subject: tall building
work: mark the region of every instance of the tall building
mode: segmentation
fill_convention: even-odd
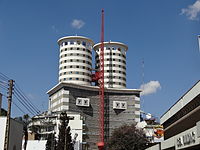
[[[95,45],[92,40],[81,36],[69,36],[58,39],[58,43],[60,47],[59,83],[47,92],[49,96],[49,111],[55,112],[62,111],[66,111],[70,113],[80,114],[83,120],[83,133],[82,140],[83,150],[96,150],[98,149],[96,144],[99,139],[99,111],[100,107],[99,90],[99,86],[93,85],[92,82],[92,47],[94,46],[94,51],[96,55],[95,59],[96,61],[95,66],[97,72],[99,68],[99,53],[100,43]],[[125,44],[118,42],[105,42],[104,45],[104,58],[105,70],[104,74],[105,78],[105,94],[104,101],[105,99],[104,114],[105,132],[104,136],[106,142],[114,129],[124,124],[130,124],[140,121],[140,94],[141,90],[137,89],[126,89],[126,53],[128,48]]]
[[[126,88],[126,53],[129,47],[124,44],[119,42],[104,42],[104,85],[105,87],[114,88]],[[100,65],[99,54],[100,56],[101,43],[99,43],[94,45],[94,49],[96,54],[95,58],[96,62],[95,69],[99,69]]]
[[[94,44],[92,40],[88,38],[80,36],[69,36],[61,38],[57,41],[60,47],[60,51],[59,70],[59,82],[73,83],[80,84],[89,85],[91,84],[91,80],[92,60],[92,48]]]

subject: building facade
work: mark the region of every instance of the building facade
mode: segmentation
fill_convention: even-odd
[[[58,40],[58,43],[60,51],[59,70],[59,82],[63,82],[80,84],[89,85],[91,84],[91,80],[92,60],[92,48],[94,44],[92,40],[88,38],[80,36],[66,36],[68,37],[63,37]]]
[[[13,119],[10,119],[10,125],[9,142],[9,150],[21,150],[22,148],[22,144],[23,128],[23,124]],[[5,117],[0,117],[0,132],[1,130],[0,139],[0,150],[4,150],[4,142],[5,138],[6,124],[7,118]]]
[[[126,88],[126,53],[128,49],[128,46],[122,43],[118,42],[104,42],[104,83],[105,87],[114,88]],[[95,61],[96,63],[94,68],[98,70],[100,66],[100,58],[99,60],[100,55],[101,43],[98,43],[94,45],[95,55]]]
[[[200,81],[198,81],[195,85],[180,98],[168,111],[161,116],[160,121],[164,128],[164,140],[160,145],[160,149],[165,150],[177,150],[181,149],[188,150],[199,150],[200,148]]]
[[[99,138],[99,104],[100,106],[99,99],[99,91],[98,87],[94,86],[79,85],[70,83],[60,83],[46,93],[50,94],[49,95],[49,111],[55,112],[58,111],[66,111],[80,113],[83,119],[83,150],[96,150],[98,149],[96,144]],[[122,89],[106,88],[105,91],[105,133],[105,140],[109,140],[108,139],[114,129],[124,124],[131,124],[140,121],[140,90],[136,89]]]

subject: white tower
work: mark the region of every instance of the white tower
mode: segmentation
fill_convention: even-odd
[[[104,81],[105,87],[114,88],[126,88],[126,53],[128,49],[128,48],[125,44],[118,42],[104,42]],[[100,47],[101,43],[96,43],[93,48],[96,52],[96,57],[95,55],[96,63],[96,68],[94,69],[99,69],[99,61]]]
[[[60,51],[59,70],[59,82],[65,82],[79,84],[86,85],[90,85],[91,83],[91,79],[92,59],[92,48],[94,44],[92,40],[88,38],[80,36],[69,36],[61,38],[57,41],[60,47]]]

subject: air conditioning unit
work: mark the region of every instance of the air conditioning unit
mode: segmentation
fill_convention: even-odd
[[[90,99],[88,98],[82,98],[78,97],[76,100],[76,105],[79,106],[89,107],[90,105]]]
[[[113,109],[119,109],[123,110],[127,109],[127,102],[121,101],[113,101]]]

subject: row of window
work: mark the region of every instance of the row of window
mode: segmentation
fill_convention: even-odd
[[[124,62],[122,63],[126,64],[126,61],[119,59],[115,58],[111,59],[113,58],[106,58],[108,59],[104,59],[104,61],[111,61]],[[99,60],[95,61],[98,63],[99,63]]]
[[[59,74],[60,76],[64,75],[73,74],[77,74],[82,75],[91,76],[91,72],[90,74],[88,73],[76,71],[70,71],[68,72],[64,72]]]
[[[105,70],[105,72],[110,73],[119,73],[125,75],[126,75],[126,72],[121,71],[117,70]]]
[[[105,76],[105,79],[120,79],[126,81],[126,78],[118,76]]]
[[[69,48],[61,49],[60,52],[68,51],[72,50],[76,50],[85,51],[91,54],[92,53],[91,50],[83,48],[75,47],[71,47]]]
[[[77,78],[72,77],[68,78],[64,78],[59,80],[60,82],[65,81],[73,81],[71,80],[79,81],[83,81],[90,82],[90,80],[89,79],[81,78]]]
[[[60,58],[63,58],[69,56],[80,56],[86,58],[84,57],[91,59],[92,59],[92,57],[88,55],[77,53],[69,53],[67,54],[61,55]]]
[[[124,54],[116,53],[104,53],[104,55],[110,55],[108,56],[112,55],[121,56],[125,58],[126,60],[126,56]],[[100,55],[96,55],[95,58],[98,58],[99,56]]]
[[[68,60],[60,61],[60,64],[71,62],[75,62],[79,63],[79,62],[88,64],[92,66],[92,63],[88,61],[77,59],[70,59]]]
[[[83,78],[76,78],[70,77],[72,78],[64,78],[59,80],[60,82],[65,81],[83,81],[90,82],[90,80]],[[121,85],[125,87],[126,87],[126,84],[125,83],[117,82],[106,82],[104,83],[112,86],[113,85]]]
[[[71,65],[69,66],[64,66],[59,68],[60,70],[64,69],[73,68],[85,69],[86,70],[91,71],[91,68],[85,67],[86,66],[76,65]]]
[[[126,69],[126,67],[122,65],[112,64],[106,64],[103,66],[108,67],[117,67],[121,68]]]
[[[61,46],[70,45],[80,45],[87,46],[91,47],[92,45],[93,44],[83,41],[81,41],[77,40],[79,41],[72,40],[70,41],[68,41],[62,42],[60,46],[63,47]]]
[[[107,82],[105,83],[112,86],[113,85],[121,85],[125,87],[126,87],[126,84],[125,83],[117,82]]]

